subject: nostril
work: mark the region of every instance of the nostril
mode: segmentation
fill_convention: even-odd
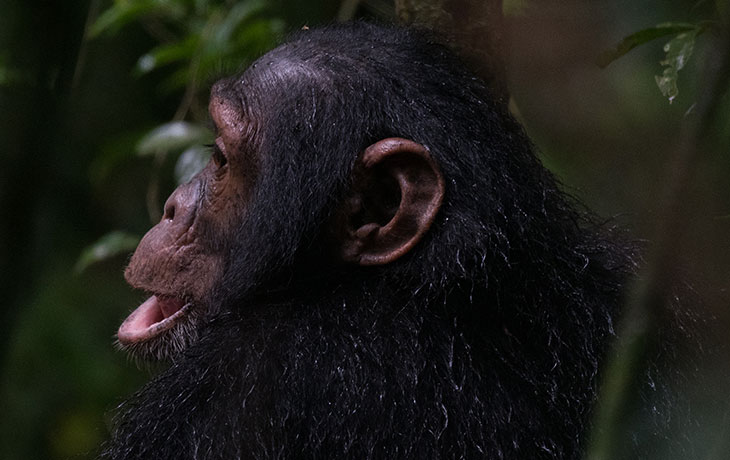
[[[175,205],[170,203],[166,205],[163,218],[167,219],[168,220],[173,220],[175,215]]]
[[[164,206],[163,211],[162,221],[177,226],[181,226],[190,225],[195,213],[196,202],[198,198],[198,193],[199,184],[191,182],[177,188],[167,199]]]

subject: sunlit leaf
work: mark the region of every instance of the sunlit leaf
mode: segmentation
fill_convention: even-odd
[[[212,142],[213,136],[210,130],[200,125],[182,121],[176,121],[164,124],[154,129],[141,139],[137,147],[137,151],[139,155],[148,155],[160,152],[167,152],[177,150],[181,150],[196,144],[204,144]]]
[[[662,66],[667,67],[661,76],[655,76],[655,80],[663,95],[668,98],[671,103],[678,94],[678,89],[677,85],[678,73],[686,64],[693,52],[695,41],[700,29],[695,29],[691,31],[685,32],[679,34],[665,45],[663,49],[666,53],[666,58],[660,62]]]
[[[140,237],[121,231],[115,231],[105,235],[93,244],[83,250],[75,266],[75,271],[78,273],[82,272],[92,264],[98,262],[106,260],[112,257],[133,251],[139,242]]]
[[[203,169],[209,160],[211,154],[210,149],[204,147],[204,146],[199,145],[197,146],[193,146],[184,151],[179,157],[175,166],[175,175],[178,185],[186,183],[196,174]]]
[[[658,38],[687,32],[700,30],[700,27],[694,24],[672,22],[659,24],[653,27],[647,28],[634,33],[626,37],[610,49],[603,52],[597,60],[597,64],[603,69],[612,62],[627,53],[635,47]]]
[[[668,98],[671,103],[678,94],[678,89],[677,84],[678,74],[677,69],[673,67],[670,67],[665,69],[661,76],[657,75],[655,78],[656,83],[663,95]]]

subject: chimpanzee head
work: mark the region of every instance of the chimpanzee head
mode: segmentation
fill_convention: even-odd
[[[200,325],[222,310],[246,310],[247,298],[305,283],[312,291],[337,282],[338,277],[357,275],[419,280],[418,286],[441,286],[466,277],[477,266],[499,273],[524,256],[527,245],[535,261],[541,256],[541,236],[549,228],[559,228],[557,237],[575,230],[564,224],[572,215],[548,173],[537,163],[521,130],[493,99],[483,83],[466,72],[450,51],[416,31],[359,24],[305,31],[262,57],[241,75],[218,82],[212,89],[209,109],[217,133],[209,164],[188,183],[178,188],[166,202],[162,220],[143,238],[125,273],[130,284],[152,295],[123,322],[118,334],[119,343],[141,357],[169,358],[197,339]]]

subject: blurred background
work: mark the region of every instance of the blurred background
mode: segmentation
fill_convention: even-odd
[[[110,411],[149,378],[152,371],[139,369],[113,348],[113,336],[121,320],[144,299],[125,284],[121,273],[138,238],[159,218],[166,195],[205,161],[207,91],[217,77],[238,71],[294,30],[349,18],[395,19],[393,4],[389,0],[338,1],[112,0],[34,1],[0,0],[0,413],[0,459],[90,458],[107,433]],[[716,4],[711,1],[607,0],[505,0],[505,60],[512,107],[539,149],[544,163],[559,177],[566,189],[599,215],[629,229],[638,240],[654,238],[685,114],[692,111],[706,82],[706,61],[712,58],[709,33],[697,33],[691,57],[685,49],[676,79],[678,94],[663,92],[655,80],[668,68],[666,44],[676,33],[643,44],[603,69],[596,64],[603,52],[631,33],[666,22],[689,24],[686,30],[711,24]],[[712,319],[704,347],[730,345],[730,157],[730,101],[719,100],[720,120],[709,132],[712,137],[694,167],[690,186],[682,197],[688,205],[687,231],[673,258],[702,298]],[[715,410],[730,400],[730,356],[686,365],[699,368],[708,381],[695,389],[696,411]],[[718,418],[715,431],[699,433],[710,441],[730,438],[729,421]]]

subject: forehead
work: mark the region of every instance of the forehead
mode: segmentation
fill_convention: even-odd
[[[227,100],[233,105],[239,105],[242,109],[259,99],[264,99],[266,95],[281,89],[282,83],[290,87],[294,80],[300,80],[308,74],[312,74],[305,62],[298,59],[289,59],[278,53],[279,48],[263,56],[250,65],[245,71],[237,75],[219,80],[211,87],[211,103],[214,99]]]
[[[218,93],[212,93],[208,107],[211,118],[217,131],[230,131],[237,128],[237,125],[241,124],[243,120],[243,111],[241,106],[232,98],[219,96]]]

